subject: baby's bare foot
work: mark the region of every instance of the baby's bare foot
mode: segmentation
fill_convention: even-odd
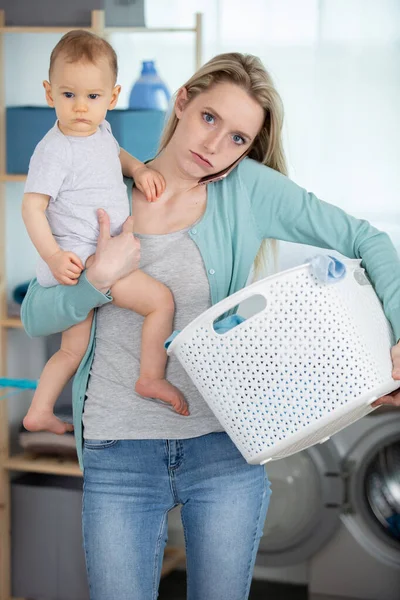
[[[156,398],[171,404],[176,411],[183,416],[189,416],[189,411],[187,403],[182,393],[174,386],[165,379],[153,379],[142,377],[136,381],[135,390],[138,394],[145,397]]]
[[[52,412],[45,412],[30,408],[23,421],[24,428],[30,431],[48,431],[60,435],[73,430],[73,425],[62,421],[55,416]]]

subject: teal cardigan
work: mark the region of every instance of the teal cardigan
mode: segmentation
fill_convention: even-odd
[[[248,158],[239,164],[225,180],[208,185],[206,210],[202,218],[188,233],[198,247],[204,262],[210,287],[212,305],[244,287],[262,240],[269,238],[333,249],[350,258],[361,258],[393,328],[396,340],[400,339],[400,263],[396,250],[386,233],[378,231],[367,222],[351,217],[342,210],[319,199],[276,171]],[[90,284],[83,273],[77,285],[43,288],[33,279],[22,306],[22,322],[29,336],[43,336],[64,330],[84,319],[91,310],[112,301],[111,295],[101,293]],[[85,395],[95,347],[95,322],[94,318],[89,347],[74,379],[73,392],[74,425],[79,460],[82,467],[82,417]]]

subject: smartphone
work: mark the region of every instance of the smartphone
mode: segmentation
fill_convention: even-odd
[[[226,168],[219,172],[211,175],[206,176],[199,180],[199,185],[202,185],[222,180],[237,166],[239,162],[245,158],[249,151],[248,150],[240,156],[236,161]]]

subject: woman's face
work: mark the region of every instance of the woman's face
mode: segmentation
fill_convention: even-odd
[[[250,97],[247,92],[235,84],[223,82],[216,85],[187,102],[187,91],[184,87],[179,92],[175,106],[175,110],[178,120],[178,124],[171,143],[180,170],[187,176],[196,179],[219,172],[229,166],[248,150],[262,127],[264,120],[264,111],[257,101]]]

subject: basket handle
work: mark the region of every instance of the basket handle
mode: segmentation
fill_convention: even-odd
[[[255,296],[262,296],[268,304],[268,300],[266,294],[263,290],[263,280],[260,281],[248,286],[229,296],[215,305],[208,309],[207,314],[208,322],[203,324],[215,333],[213,325],[214,321],[219,317],[245,300]],[[266,306],[263,310],[257,312],[257,314],[266,310]],[[250,316],[247,320],[252,318]],[[220,334],[215,334],[219,336]]]
[[[214,321],[217,317],[226,312],[238,304],[254,295],[262,295],[268,303],[268,299],[264,290],[264,285],[265,279],[271,279],[274,277],[278,277],[282,274],[280,273],[275,274],[277,275],[264,278],[248,286],[229,296],[208,310],[208,314]],[[361,259],[348,259],[342,262],[346,265],[347,274],[349,270],[353,271],[360,268]],[[285,272],[297,271],[306,267],[310,268],[310,261],[288,270]],[[363,268],[360,269],[364,272]]]
[[[229,331],[224,333],[217,333],[214,328],[213,324],[216,319],[220,316],[245,300],[254,296],[262,296],[268,302],[264,291],[262,291],[263,279],[246,287],[231,295],[212,306],[206,311],[196,318],[180,332],[174,332],[166,341],[167,352],[169,355],[174,352],[175,345],[175,338],[184,339],[185,333],[190,336],[199,325],[206,330],[209,336],[215,338],[220,338],[229,333]],[[266,310],[266,307],[244,320],[247,322],[262,312]],[[232,328],[240,327],[241,323]]]
[[[274,276],[270,277],[264,278],[242,289],[221,301],[212,307],[207,312],[207,317],[211,322],[211,326],[209,322],[203,323],[214,334],[219,336],[222,334],[216,334],[212,323],[220,316],[245,300],[257,295],[262,296],[268,305],[268,299],[266,294],[264,285],[265,279],[272,279]],[[345,261],[345,263],[348,275],[349,270],[353,271],[360,268],[361,260],[357,259],[349,259]],[[295,271],[310,267],[310,261],[289,270],[285,272]],[[266,310],[266,306],[262,311],[258,311],[257,315]],[[275,277],[279,277],[281,273],[277,273]],[[364,269],[360,269],[364,272]]]

